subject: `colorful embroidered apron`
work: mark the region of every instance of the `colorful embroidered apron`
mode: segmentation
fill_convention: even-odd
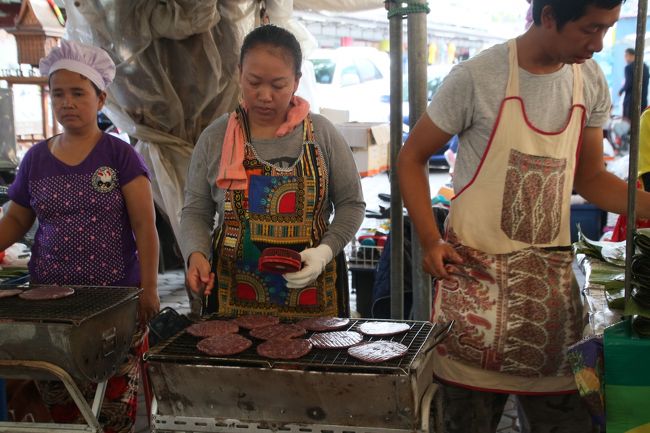
[[[566,127],[558,132],[544,132],[529,124],[519,92],[519,78],[516,42],[509,41],[509,78],[506,93],[489,143],[474,178],[452,201],[447,238],[466,262],[454,271],[453,279],[438,282],[434,303],[433,322],[455,321],[453,332],[436,350],[436,374],[449,381],[474,387],[495,389],[500,382],[481,383],[485,372],[528,379],[567,376],[572,374],[564,350],[582,337],[583,320],[579,291],[572,285],[572,254],[570,248],[570,198],[585,115],[581,68],[573,64],[573,102]],[[500,389],[529,391],[534,380],[524,380]],[[470,378],[459,365],[471,367],[482,374]]]
[[[326,230],[326,222],[323,213],[328,195],[328,172],[320,147],[314,142],[312,122],[308,115],[303,124],[303,146],[301,154],[293,166],[286,169],[279,168],[259,158],[250,143],[250,136],[245,115],[241,111],[238,117],[246,138],[244,165],[248,179],[248,190],[226,190],[223,223],[215,234],[214,245],[215,286],[217,310],[220,316],[237,316],[245,314],[270,314],[285,318],[338,315],[336,286],[336,261],[331,261],[315,282],[302,289],[288,289],[282,275],[258,271],[258,261],[261,253],[265,248],[274,246],[294,249],[299,252],[306,248],[317,246]]]

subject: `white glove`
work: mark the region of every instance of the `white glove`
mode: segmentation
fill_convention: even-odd
[[[305,264],[301,270],[296,272],[283,274],[283,276],[287,282],[286,286],[289,288],[303,288],[309,283],[315,280],[324,270],[326,266],[333,258],[333,253],[331,248],[324,243],[314,248],[309,248],[304,250],[300,253],[302,262]]]

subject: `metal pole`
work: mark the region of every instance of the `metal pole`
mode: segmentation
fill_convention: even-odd
[[[0,378],[0,421],[5,421],[8,419],[7,408],[7,398],[5,384],[5,380]]]
[[[404,299],[404,287],[403,282],[404,268],[403,249],[404,251],[403,207],[397,174],[397,158],[402,145],[402,100],[403,96],[402,85],[402,60],[403,26],[401,14],[391,14],[389,20],[390,58],[390,162],[391,205],[390,210],[391,225],[390,255],[391,319],[403,319]],[[401,6],[393,1],[388,1],[384,4],[388,10],[393,12]]]
[[[409,125],[412,129],[420,116],[426,111],[427,95],[427,65],[428,51],[426,13],[422,11],[408,14],[408,63],[409,85]],[[430,320],[432,302],[431,277],[422,269],[423,256],[421,244],[416,234],[415,227],[411,227],[412,246],[413,316],[415,320]],[[427,1],[419,0],[415,3],[426,5]]]
[[[636,38],[635,53],[634,82],[631,112],[630,111],[631,131],[629,153],[628,194],[628,206],[627,210],[628,222],[626,230],[626,234],[625,295],[625,302],[627,306],[630,299],[631,289],[631,270],[632,260],[634,253],[634,234],[636,226],[636,182],[638,175],[639,143],[640,109],[644,59],[644,50],[646,29],[647,13],[647,0],[639,0],[638,4]]]

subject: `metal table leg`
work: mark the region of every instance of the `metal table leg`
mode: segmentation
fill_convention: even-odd
[[[422,397],[420,406],[421,420],[421,431],[424,432],[436,433],[436,430],[432,430],[432,426],[430,426],[430,415],[433,398],[438,389],[438,385],[432,382],[427,388]]]
[[[6,421],[7,419],[7,398],[6,394],[5,381],[2,379],[0,379],[0,421]]]
[[[0,432],[15,433],[76,433],[80,432],[101,433],[102,429],[98,421],[98,416],[105,393],[107,382],[104,381],[98,384],[91,408],[86,401],[81,391],[72,378],[66,371],[51,363],[42,361],[4,360],[0,360],[0,377],[9,378],[31,378],[35,375],[46,373],[56,379],[61,380],[77,406],[86,423],[87,424],[36,423],[6,422],[0,422]]]

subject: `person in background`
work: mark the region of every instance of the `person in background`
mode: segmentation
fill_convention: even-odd
[[[609,116],[610,100],[607,82],[592,55],[602,49],[604,36],[619,18],[622,0],[533,0],[534,25],[517,38],[495,46],[454,67],[411,132],[400,154],[397,170],[404,201],[423,248],[423,270],[438,278],[433,308],[432,322],[456,321],[451,334],[433,351],[434,375],[442,383],[437,401],[443,414],[443,433],[496,432],[508,395],[516,393],[532,432],[595,432],[590,415],[579,397],[565,350],[581,339],[585,321],[579,289],[573,276],[570,231],[570,200],[572,188],[597,207],[618,213],[626,211],[628,184],[605,170],[601,130]],[[453,179],[454,194],[443,239],[431,213],[427,161],[456,133],[460,140]],[[650,194],[640,191],[637,196],[639,215],[650,218]]]
[[[115,65],[107,53],[98,48],[73,41],[64,40],[40,61],[40,73],[48,77],[52,107],[58,122],[63,126],[63,133],[36,144],[27,152],[21,163],[15,180],[8,192],[11,202],[7,213],[0,221],[0,251],[22,238],[37,218],[39,223],[29,264],[30,284],[141,287],[138,312],[141,325],[132,342],[128,356],[115,375],[109,379],[99,418],[105,433],[131,433],[135,420],[141,356],[146,346],[146,324],[160,310],[157,286],[158,246],[153,202],[148,171],[140,157],[130,145],[101,131],[98,126],[97,113],[104,105],[107,89],[115,74]],[[61,382],[37,382],[54,422],[71,423],[81,419],[76,406]],[[80,383],[79,387],[89,399],[93,396],[96,384]]]
[[[633,48],[627,48],[624,53],[626,65],[624,69],[625,80],[623,85],[619,91],[619,96],[624,94],[623,105],[623,118],[629,122],[631,118],[631,113],[633,93],[635,61],[635,52]],[[648,86],[650,75],[648,66],[644,62],[643,67],[643,74],[641,96],[641,105],[640,109],[642,113],[647,106]]]
[[[240,56],[241,104],[235,111],[216,120],[202,133],[194,150],[189,170],[182,214],[180,244],[187,266],[187,284],[193,292],[206,297],[205,312],[217,312],[222,316],[237,316],[247,314],[265,314],[288,318],[316,316],[343,316],[349,314],[347,295],[347,273],[344,262],[332,260],[354,236],[363,220],[365,209],[359,175],[349,146],[333,125],[322,116],[309,113],[309,103],[294,95],[299,83],[302,57],[299,43],[289,31],[273,25],[263,25],[250,32],[244,39]],[[303,267],[297,272],[275,274],[258,269],[260,256],[266,247],[284,247],[299,252]]]

